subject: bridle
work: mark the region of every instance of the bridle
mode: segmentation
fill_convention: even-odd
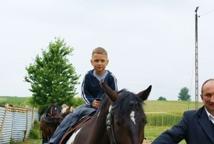
[[[112,106],[113,105],[110,105],[106,119],[106,125],[107,133],[109,137],[110,141],[110,144],[119,144],[116,138],[116,135],[115,134],[113,122],[114,122],[113,119],[114,116],[113,111],[116,107],[116,105]]]
[[[112,107],[112,105],[110,105],[108,113],[106,119],[106,127],[107,131],[110,141],[111,144],[118,144],[115,134],[114,130],[113,121],[113,113],[112,109],[116,106]]]

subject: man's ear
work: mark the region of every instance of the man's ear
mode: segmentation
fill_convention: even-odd
[[[91,65],[93,65],[93,60],[91,58],[90,63],[91,61]]]
[[[202,100],[203,100],[203,95],[202,94],[200,95]]]

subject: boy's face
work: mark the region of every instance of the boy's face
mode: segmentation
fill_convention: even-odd
[[[92,56],[91,63],[94,68],[95,72],[98,74],[103,74],[108,63],[108,60],[107,55],[103,54],[94,53]]]

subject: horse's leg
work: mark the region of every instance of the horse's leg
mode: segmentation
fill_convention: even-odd
[[[40,128],[42,135],[42,142],[43,144],[48,143],[50,135],[50,130],[49,125],[42,119],[45,117],[41,117],[40,124]]]
[[[42,133],[42,142],[43,144],[48,143],[49,139],[48,136],[49,135],[48,131],[48,127],[45,128],[47,129],[41,129]]]
[[[44,144],[46,141],[44,132],[45,126],[43,119],[43,115],[42,114],[40,121],[40,129],[42,136],[42,144]]]

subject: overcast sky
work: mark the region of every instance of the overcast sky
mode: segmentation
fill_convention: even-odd
[[[156,99],[161,96],[165,97],[169,100],[176,100],[180,89],[185,86],[189,88],[193,101],[194,99],[194,85],[195,25],[195,7],[199,6],[198,14],[200,15],[198,26],[199,36],[199,86],[205,80],[209,78],[214,78],[214,1],[212,0],[120,0],[29,0],[7,0],[0,3],[0,16],[1,20],[0,27],[0,68],[0,96],[30,96],[31,92],[29,91],[30,85],[23,80],[26,74],[25,67],[34,62],[36,56],[46,49],[49,43],[56,37],[63,38],[68,45],[74,48],[70,61],[76,69],[76,72],[81,75],[80,82],[87,71],[91,69],[90,58],[92,49],[99,46],[103,47],[108,51],[110,62],[107,68],[117,77],[119,89],[126,88],[131,91],[136,93],[144,89],[152,83],[153,88],[149,99]],[[80,85],[77,85],[77,92],[80,93]]]

